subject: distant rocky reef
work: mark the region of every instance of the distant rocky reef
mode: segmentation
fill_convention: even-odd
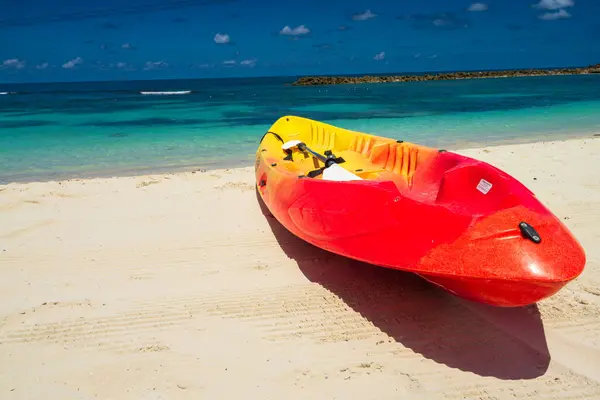
[[[342,76],[311,76],[301,77],[291,84],[295,86],[332,85],[341,84],[381,83],[402,82],[413,82],[439,80],[449,80],[483,78],[503,78],[514,77],[537,76],[571,75],[576,74],[600,74],[600,64],[584,67],[553,69],[546,70],[542,69],[507,70],[501,71],[482,71],[456,72],[435,74],[415,75],[383,76],[364,76],[360,77]]]

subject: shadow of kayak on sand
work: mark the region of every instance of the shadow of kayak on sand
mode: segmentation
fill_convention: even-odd
[[[288,257],[296,261],[301,271],[311,282],[318,283],[344,301],[349,307],[397,342],[429,359],[453,368],[502,379],[532,379],[543,375],[548,367],[550,358],[541,317],[536,305],[518,308],[499,308],[471,302],[452,295],[412,273],[380,267],[342,257],[320,249],[300,239],[291,233],[271,215],[260,196],[256,193],[259,204],[279,244]]]

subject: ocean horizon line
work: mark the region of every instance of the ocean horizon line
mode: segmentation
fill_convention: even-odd
[[[545,70],[549,71],[570,68],[585,68],[592,64],[584,65],[566,65],[546,67],[541,66],[537,66],[513,68],[499,68],[483,69],[475,68],[467,69],[445,70],[402,71],[390,72],[368,72],[346,73],[334,73],[314,74],[308,73],[304,74],[284,75],[244,76],[214,77],[192,77],[170,78],[140,79],[114,79],[58,81],[0,82],[0,86],[40,85],[50,84],[54,85],[59,84],[64,84],[68,85],[77,84],[95,84],[116,83],[133,82],[137,83],[152,82],[195,81],[221,81],[260,80],[275,79],[282,80],[287,79],[291,80],[306,76],[321,77],[337,77],[384,76],[409,75],[444,74],[466,72],[483,72],[506,71]]]

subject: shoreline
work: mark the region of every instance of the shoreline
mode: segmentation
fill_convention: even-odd
[[[145,178],[203,173],[225,172],[235,170],[243,170],[254,167],[252,163],[245,160],[236,162],[206,166],[200,164],[171,167],[151,167],[131,168],[113,171],[103,171],[79,173],[66,173],[62,175],[43,177],[39,176],[6,181],[0,181],[0,188],[12,185],[22,185],[42,183],[78,181],[101,179],[112,179],[127,178],[132,179]],[[487,143],[477,142],[464,142],[458,143],[454,146],[445,146],[444,149],[456,152],[471,151],[508,146],[523,145],[540,143],[545,144],[551,144],[559,142],[568,142],[588,139],[595,140],[600,140],[600,133],[588,132],[562,138],[544,138],[542,135],[528,138],[491,141]]]
[[[328,85],[351,84],[378,83],[394,83],[455,80],[474,79],[509,78],[524,77],[551,76],[586,75],[600,75],[600,64],[596,64],[583,67],[548,69],[530,69],[487,71],[462,71],[432,74],[414,75],[400,75],[378,76],[371,75],[355,76],[304,76],[299,78],[290,85],[292,86],[307,86]]]

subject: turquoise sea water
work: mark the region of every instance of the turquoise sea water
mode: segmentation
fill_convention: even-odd
[[[0,85],[0,104],[0,182],[58,179],[81,176],[112,175],[198,168],[230,167],[251,165],[258,142],[270,125],[280,116],[291,114],[320,120],[343,127],[443,148],[459,148],[468,146],[584,136],[600,131],[600,75],[579,75],[382,84],[296,87],[290,85],[294,77],[282,78],[74,83]],[[190,94],[170,96],[141,95],[139,91],[168,91],[191,90]]]

